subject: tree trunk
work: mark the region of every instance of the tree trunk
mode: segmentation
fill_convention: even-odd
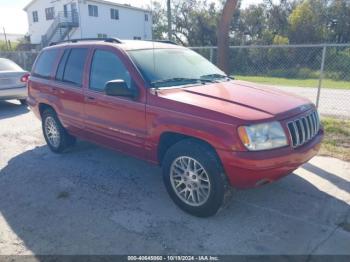
[[[218,64],[219,68],[228,74],[230,73],[229,64],[229,35],[231,20],[232,18],[237,5],[238,0],[226,0],[219,24],[218,29]]]

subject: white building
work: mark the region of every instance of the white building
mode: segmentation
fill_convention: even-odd
[[[133,39],[152,40],[152,17],[150,11],[128,5],[119,4],[102,0],[32,0],[24,9],[27,13],[29,25],[29,33],[32,44],[39,44],[46,45],[51,42],[77,38],[116,37],[122,39]]]

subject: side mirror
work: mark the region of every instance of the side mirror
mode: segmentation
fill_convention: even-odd
[[[127,83],[123,80],[117,79],[119,80],[113,80],[106,83],[105,88],[105,94],[109,96],[115,96],[130,97],[135,98],[136,96],[136,91],[129,88],[128,89]]]

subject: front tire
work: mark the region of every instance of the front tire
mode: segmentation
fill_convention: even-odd
[[[73,145],[76,140],[73,136],[69,135],[62,125],[53,109],[46,109],[42,114],[42,127],[44,136],[47,144],[51,150],[55,153],[61,153],[69,147]]]
[[[172,146],[167,152],[164,158],[163,165],[163,179],[167,190],[173,201],[184,211],[199,217],[208,217],[216,214],[220,207],[223,205],[225,194],[228,189],[226,179],[220,162],[214,150],[207,145],[193,139],[187,139],[179,142]]]

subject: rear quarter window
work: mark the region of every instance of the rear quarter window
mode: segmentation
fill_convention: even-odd
[[[52,72],[55,64],[55,62],[58,56],[59,51],[60,50],[57,49],[53,50],[47,50],[42,52],[38,58],[34,69],[33,70],[32,75],[39,77],[46,78],[50,78]]]

